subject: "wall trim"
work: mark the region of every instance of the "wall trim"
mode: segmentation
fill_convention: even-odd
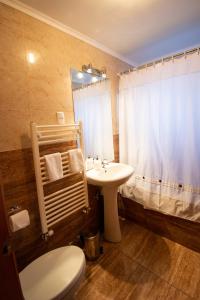
[[[102,44],[91,38],[79,32],[68,26],[67,26],[53,18],[49,17],[48,15],[44,14],[37,10],[17,0],[0,0],[0,3],[2,3],[12,7],[26,14],[43,22],[60,30],[68,34],[85,42],[89,44],[118,59],[132,66],[133,66],[133,62],[126,58],[122,55],[108,48]]]

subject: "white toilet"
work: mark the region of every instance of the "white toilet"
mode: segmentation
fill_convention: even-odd
[[[73,246],[68,246],[64,247],[58,248],[47,253],[38,258],[21,271],[19,275],[23,293],[25,300],[69,300],[73,299],[73,296],[79,285],[83,279],[85,274],[85,265],[86,267],[85,257],[83,251],[79,247]]]

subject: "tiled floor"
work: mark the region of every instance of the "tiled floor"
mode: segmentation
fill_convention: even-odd
[[[110,299],[123,300],[128,299],[155,300],[160,299],[175,300],[200,299],[200,253],[195,252],[167,239],[155,234],[132,222],[126,221],[121,223],[122,233],[122,240],[120,244],[104,243],[104,254],[95,262],[91,262],[87,264],[86,278],[79,290],[76,296],[76,300],[106,300]]]

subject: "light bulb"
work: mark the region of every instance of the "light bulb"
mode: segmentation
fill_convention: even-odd
[[[77,74],[77,78],[82,79],[83,77],[83,73],[82,72],[78,72]]]
[[[89,68],[86,70],[88,71],[86,72],[91,74],[92,73],[92,69],[90,68]]]
[[[105,78],[107,77],[106,73],[102,73],[101,77],[102,75],[102,78],[106,79]]]
[[[92,82],[94,83],[98,81],[97,77],[95,76],[92,77]]]
[[[36,59],[35,60],[35,55],[33,53],[29,52],[27,55],[27,59],[29,63],[34,64]]]

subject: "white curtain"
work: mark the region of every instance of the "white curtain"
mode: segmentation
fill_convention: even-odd
[[[85,150],[85,156],[89,156],[95,157],[97,156],[102,159],[113,160],[114,158],[113,142],[112,121],[110,90],[109,80],[104,80],[89,86],[82,89],[77,90],[73,92],[74,105],[75,119],[77,121],[82,121],[83,125],[84,138]]]
[[[141,203],[147,208],[161,211],[161,212],[200,222],[200,57],[197,53],[171,61],[163,63],[122,76],[120,81],[119,104],[120,161],[131,165],[135,168],[135,172],[131,179],[125,185],[121,187],[121,193],[125,196]]]

